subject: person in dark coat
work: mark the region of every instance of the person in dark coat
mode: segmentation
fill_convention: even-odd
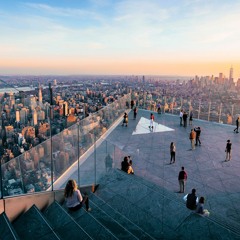
[[[184,111],[183,116],[183,125],[186,129],[187,125],[187,120],[188,116],[186,111]]]
[[[238,128],[239,130],[239,124],[240,118],[239,116],[236,120],[236,129],[235,127],[234,132],[239,133]]]
[[[197,202],[196,189],[192,189],[192,193],[187,195],[187,199],[186,204],[187,208],[192,209],[190,210],[195,210],[197,206]]]

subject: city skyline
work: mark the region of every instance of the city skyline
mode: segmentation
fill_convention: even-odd
[[[0,42],[0,74],[132,74],[155,75],[182,75],[186,76],[203,75],[218,75],[221,71],[228,78],[230,66],[234,69],[233,76],[236,81],[240,76],[240,50],[238,46],[240,36],[239,25],[240,1],[224,1],[186,0],[169,2],[153,0],[149,1],[135,0],[128,1],[124,0],[118,1],[106,0],[70,1],[38,1],[5,1],[0,4],[1,37]]]

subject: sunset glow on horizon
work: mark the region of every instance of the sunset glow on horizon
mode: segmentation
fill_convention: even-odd
[[[133,74],[160,75],[182,75],[186,76],[203,75],[217,75],[221,72],[228,76],[230,67],[234,67],[234,79],[240,78],[240,50],[239,46],[240,38],[240,1],[208,0],[175,0],[171,1],[153,0],[146,1],[140,0],[124,0],[116,1],[112,0],[60,1],[30,1],[26,2],[18,1],[1,1],[0,6],[0,22],[1,26],[0,51],[0,74]]]

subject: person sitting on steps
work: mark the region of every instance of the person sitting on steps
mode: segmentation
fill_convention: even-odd
[[[64,196],[66,201],[66,205],[68,208],[68,209],[72,211],[76,211],[82,208],[83,204],[87,205],[86,206],[86,211],[91,211],[91,208],[89,208],[89,200],[87,195],[86,194],[83,198],[80,191],[78,188],[76,181],[72,179],[69,179],[67,183],[64,192]]]

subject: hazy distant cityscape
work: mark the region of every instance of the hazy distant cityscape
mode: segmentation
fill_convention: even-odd
[[[222,123],[233,124],[236,116],[240,111],[240,79],[234,82],[233,73],[233,68],[231,68],[228,77],[221,73],[217,76],[188,77],[168,76],[47,76],[0,76],[0,94],[1,98],[0,105],[1,110],[0,129],[1,138],[0,141],[0,155],[1,165],[7,165],[2,171],[4,184],[8,186],[5,190],[9,196],[23,191],[17,183],[17,179],[20,173],[14,164],[7,164],[10,160],[17,157],[62,131],[76,123],[119,99],[127,93],[131,93],[132,100],[138,108],[144,108],[156,112],[159,105],[162,113],[168,112],[174,114],[179,114],[180,110],[183,109],[188,112],[192,111],[194,118],[199,118]],[[36,172],[36,167],[42,154],[37,154],[32,160],[30,155],[25,154],[21,164],[21,171],[30,176],[32,171]],[[49,179],[51,178],[50,167],[46,164],[40,167],[46,170],[39,172],[39,180],[44,178],[44,182],[49,183]],[[45,190],[49,184],[43,185],[28,185],[28,189],[24,189],[25,192],[38,191]]]

